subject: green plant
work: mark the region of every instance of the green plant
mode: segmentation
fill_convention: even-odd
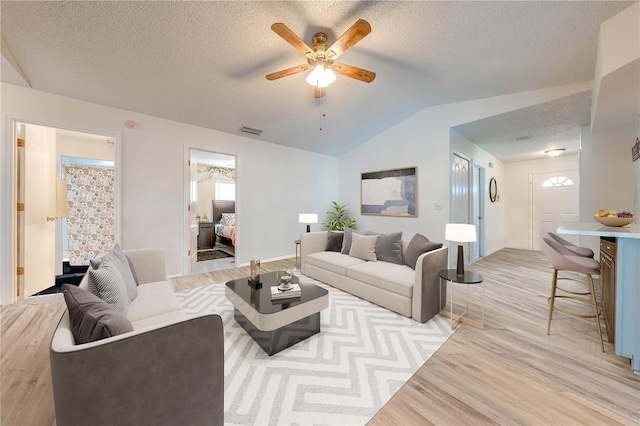
[[[348,217],[348,214],[345,208],[348,205],[339,205],[337,202],[333,201],[332,202],[333,211],[328,211],[329,217],[328,222],[322,224],[324,227],[330,230],[334,230],[343,231],[345,227],[351,228],[355,228],[356,221],[353,219]]]

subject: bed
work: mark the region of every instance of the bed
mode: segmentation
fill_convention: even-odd
[[[231,246],[235,246],[235,201],[212,200],[213,209],[213,213],[212,217],[214,226],[214,232],[216,241],[225,245]]]

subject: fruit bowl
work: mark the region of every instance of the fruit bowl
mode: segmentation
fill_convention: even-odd
[[[619,227],[627,225],[633,222],[636,219],[633,217],[602,217],[594,216],[595,220],[606,226]]]

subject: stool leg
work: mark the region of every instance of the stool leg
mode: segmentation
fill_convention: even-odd
[[[599,311],[598,311],[596,298],[593,280],[591,274],[587,274],[588,280],[591,296],[591,302],[593,309],[597,330],[601,344],[601,348],[602,352],[605,352],[602,336],[600,323],[599,318]]]
[[[554,268],[552,283],[552,288],[551,295],[549,299],[549,305],[550,305],[548,321],[547,335],[551,334],[550,333],[550,329],[553,312],[556,293],[558,270]]]

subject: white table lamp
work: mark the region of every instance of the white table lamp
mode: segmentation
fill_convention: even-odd
[[[446,224],[445,233],[445,240],[458,242],[457,265],[456,272],[458,276],[464,276],[464,265],[463,242],[475,242],[477,239],[475,225],[469,224]]]
[[[317,214],[316,214],[303,213],[299,214],[299,223],[301,223],[306,224],[307,228],[306,227],[306,232],[310,232],[310,224],[314,223],[318,223],[318,218]]]

